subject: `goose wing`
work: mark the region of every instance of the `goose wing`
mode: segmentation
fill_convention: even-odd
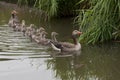
[[[76,47],[75,46],[75,45],[71,43],[67,42],[60,42],[58,43],[65,47],[70,48]]]

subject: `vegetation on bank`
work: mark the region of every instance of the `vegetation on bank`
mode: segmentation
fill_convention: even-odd
[[[77,2],[79,2],[79,0],[70,0],[72,1],[68,0],[18,0],[17,3],[19,6],[26,5],[32,6],[40,10],[42,10],[42,13],[43,11],[45,15],[46,13],[48,18],[54,17],[58,16],[56,17],[64,17],[75,16],[76,14],[76,9],[79,9],[79,5],[76,5]]]
[[[82,9],[79,15],[78,16],[78,22],[80,26],[80,28],[84,33],[80,38],[80,40],[84,42],[89,44],[90,43],[94,44],[97,43],[101,43],[106,42],[112,40],[119,40],[120,38],[120,0],[89,0],[89,4],[91,5],[89,9]],[[81,16],[82,15],[84,16]]]
[[[80,30],[83,31],[83,35],[80,38],[81,42],[82,42],[90,44],[101,43],[106,42],[112,40],[120,40],[120,6],[120,0],[14,0],[19,6],[25,5],[29,5],[29,6],[37,8],[37,9],[42,10],[43,13],[47,15],[46,17],[48,18],[55,17],[59,17],[78,16],[75,19],[77,23],[80,27]],[[12,0],[4,0],[2,1],[7,1],[9,2],[14,1]]]

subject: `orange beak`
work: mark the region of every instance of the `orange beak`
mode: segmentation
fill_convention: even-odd
[[[78,30],[78,35],[81,35],[83,33],[79,31]]]

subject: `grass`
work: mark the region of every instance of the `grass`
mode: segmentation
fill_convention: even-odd
[[[36,0],[34,6],[34,7],[38,7],[37,8],[44,11],[45,13],[45,15],[46,13],[48,18],[49,18],[53,16],[56,16],[57,14],[57,9],[58,7],[57,0]]]
[[[18,0],[18,5],[22,6],[25,5],[31,5],[31,6],[36,8],[40,10],[43,10],[41,11],[45,13],[43,14],[45,14],[47,18],[58,17],[62,17],[75,16],[76,14],[76,9],[80,8],[78,7],[80,6],[75,4],[80,0]]]
[[[120,23],[119,25],[120,17],[120,1],[118,0],[89,0],[89,4],[91,5],[89,9],[85,9],[81,10],[77,18],[78,18],[78,22],[80,26],[80,31],[81,29],[84,33],[80,38],[81,41],[86,43],[89,44],[101,43],[106,42],[113,39],[117,39],[120,38]],[[81,16],[82,14],[82,18]]]

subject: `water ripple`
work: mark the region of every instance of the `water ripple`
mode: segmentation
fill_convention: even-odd
[[[20,32],[15,32],[11,30],[13,29],[9,27],[5,24],[6,25],[1,25],[0,30],[0,61],[13,60],[19,59],[34,58],[50,58],[50,56],[47,52],[48,47],[39,45],[37,43],[33,42],[31,42],[29,38],[25,36],[22,36],[24,35]]]

